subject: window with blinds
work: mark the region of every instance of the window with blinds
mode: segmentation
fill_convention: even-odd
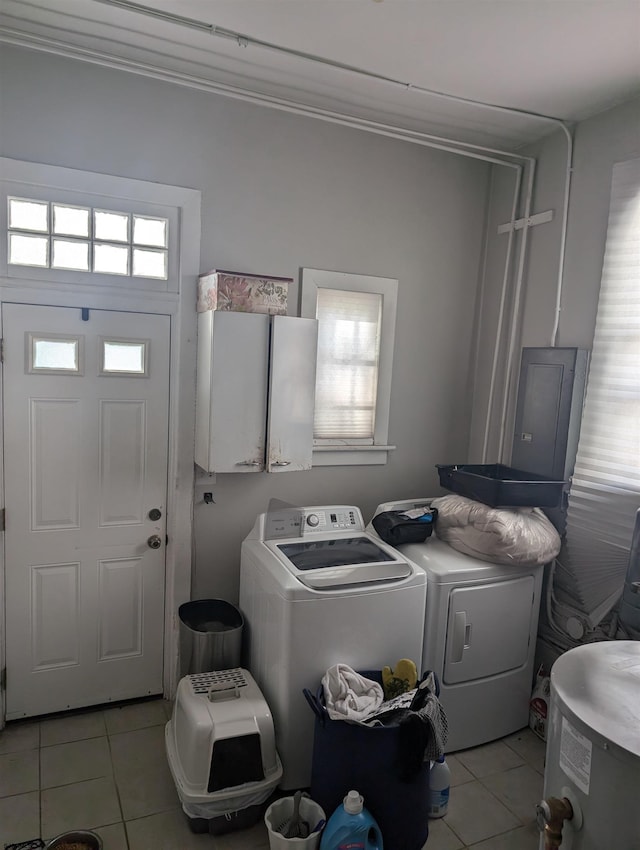
[[[380,464],[386,462],[388,451],[395,447],[387,445],[398,280],[313,269],[303,269],[302,282],[301,316],[318,319],[318,353],[315,401],[314,438],[314,465]]]
[[[382,296],[376,293],[343,291],[329,288],[319,290],[317,299],[318,337],[318,357],[315,402],[314,439],[364,440],[373,444],[374,434],[380,344]]]
[[[640,158],[614,166],[607,237],[595,332],[577,458],[569,496],[566,541],[556,566],[555,583],[559,593],[591,617],[593,625],[613,607],[622,591],[637,510],[640,506]]]

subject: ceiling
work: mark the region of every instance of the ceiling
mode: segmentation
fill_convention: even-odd
[[[640,95],[640,0],[140,0],[0,0],[0,40],[117,66],[134,64],[139,73],[158,73],[181,84],[216,90],[237,97],[270,99],[281,108],[294,104],[399,128],[511,151],[553,130],[555,125],[528,112],[575,123]],[[498,109],[479,106],[477,102],[502,107]],[[167,19],[146,13],[169,13]]]

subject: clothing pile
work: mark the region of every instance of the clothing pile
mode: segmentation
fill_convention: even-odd
[[[402,778],[409,782],[419,772],[424,761],[435,761],[444,754],[448,733],[446,714],[437,696],[438,684],[434,672],[428,671],[419,682],[415,664],[407,659],[401,659],[393,670],[385,666],[382,672],[383,685],[358,673],[346,664],[337,664],[327,670],[322,682],[327,712],[330,718],[367,726],[397,725],[399,730],[398,755]]]

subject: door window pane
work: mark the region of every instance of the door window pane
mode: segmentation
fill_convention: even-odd
[[[128,274],[129,260],[129,248],[121,246],[106,245],[94,244],[94,272],[125,275]]]
[[[53,204],[53,234],[82,237],[88,238],[89,234],[89,209]]]
[[[133,215],[133,243],[137,245],[145,245],[165,248],[167,245],[167,226],[168,222],[164,219],[154,219]]]
[[[133,268],[132,275],[139,276],[167,279],[167,254],[163,251],[156,251],[133,248]]]
[[[103,340],[103,349],[102,354],[103,366],[101,374],[111,373],[145,375],[147,374],[147,341],[111,340]]]
[[[12,264],[29,266],[48,267],[49,242],[48,237],[40,236],[34,236],[16,233],[9,233],[9,257],[8,262]]]
[[[14,198],[9,198],[9,228],[13,229],[43,232],[48,232],[48,203]]]
[[[30,333],[31,344],[30,349],[31,355],[29,372],[42,370],[49,371],[66,371],[78,373],[80,368],[79,356],[80,342],[78,338],[47,338]]]
[[[126,214],[95,210],[94,213],[94,238],[98,240],[121,242],[129,242],[129,216]]]
[[[52,239],[52,268],[58,268],[84,271],[88,271],[89,267],[89,244],[86,242],[73,241],[60,239]]]

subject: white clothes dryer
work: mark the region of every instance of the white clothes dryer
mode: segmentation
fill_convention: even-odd
[[[366,530],[359,508],[352,506],[322,506],[298,508],[272,508],[259,516],[241,548],[240,607],[245,619],[245,664],[262,690],[273,716],[277,749],[283,765],[282,789],[304,788],[310,786],[314,728],[314,716],[302,693],[305,687],[314,693],[328,668],[342,662],[357,671],[380,670],[386,665],[393,666],[400,658],[421,659],[422,651],[426,577],[422,568],[412,563]]]
[[[504,737],[528,725],[529,707],[534,675],[534,659],[543,572],[543,566],[511,566],[490,563],[458,552],[437,537],[437,522],[434,534],[423,543],[404,544],[396,547],[401,556],[421,567],[427,574],[426,609],[422,663],[422,671],[434,670],[440,681],[440,700],[446,712],[449,725],[447,753],[473,747]],[[426,498],[381,504],[375,512],[403,510],[428,506],[431,500]]]

